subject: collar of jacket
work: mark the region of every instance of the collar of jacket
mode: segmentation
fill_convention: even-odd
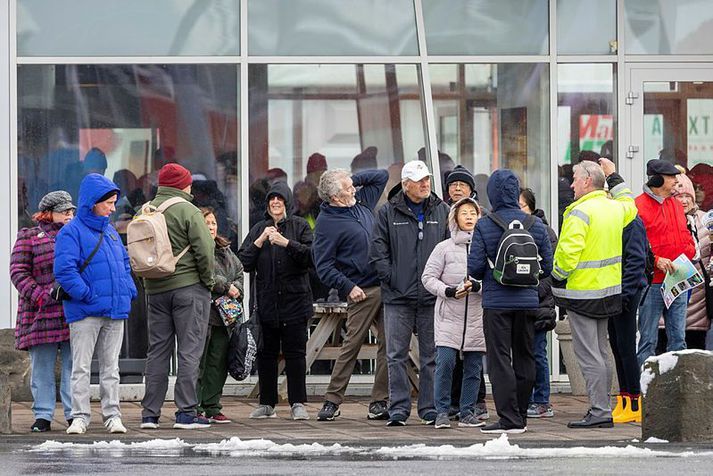
[[[564,213],[565,218],[570,211],[582,203],[589,200],[597,198],[606,198],[607,194],[604,190],[596,190],[586,194],[568,206]]]
[[[361,203],[358,199],[354,205],[349,207],[344,207],[334,206],[326,202],[321,203],[320,208],[322,213],[333,214],[349,214]]]
[[[156,194],[156,198],[165,198],[180,197],[190,202],[192,202],[194,198],[193,195],[187,193],[179,189],[171,187],[159,186]]]
[[[652,199],[656,200],[659,204],[663,205],[663,204],[666,199],[660,196],[659,196],[652,191],[651,188],[644,184],[643,189],[644,193],[651,197]]]
[[[406,203],[403,190],[402,190],[397,193],[390,199],[390,203],[394,206],[394,208],[407,215],[416,218],[411,210]],[[423,201],[423,212],[425,217],[427,215],[429,210],[436,205],[441,201],[435,193],[431,192],[430,196]]]
[[[38,222],[38,226],[44,233],[52,235],[56,235],[57,233],[62,227],[65,223],[45,222]]]

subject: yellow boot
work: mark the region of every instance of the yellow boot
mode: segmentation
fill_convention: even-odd
[[[624,409],[625,399],[626,398],[621,395],[616,395],[616,400],[617,402],[615,407],[612,412],[612,418],[616,418],[619,414],[621,414]]]
[[[625,396],[622,398],[626,400],[623,411],[616,416],[613,417],[613,423],[627,423],[636,421],[637,414],[640,422],[640,411],[636,412],[632,410],[632,400],[630,396]]]
[[[634,422],[640,423],[642,419],[641,404],[641,396],[639,396],[635,399],[631,399],[632,407],[632,414],[633,414],[635,418]]]

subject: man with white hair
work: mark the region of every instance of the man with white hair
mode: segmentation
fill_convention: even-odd
[[[389,426],[404,426],[411,412],[411,387],[407,371],[411,338],[415,329],[419,344],[419,380],[418,413],[424,424],[435,424],[434,387],[435,353],[433,316],[436,297],[430,294],[423,286],[421,278],[426,262],[436,245],[448,237],[448,219],[449,207],[431,191],[431,175],[425,163],[419,160],[414,160],[405,164],[401,173],[402,181],[389,192],[389,201],[379,210],[370,251],[370,262],[374,267],[381,283],[382,299],[384,303],[384,318],[389,384]]]
[[[557,304],[567,310],[573,337],[573,348],[587,385],[590,407],[583,419],[568,423],[569,428],[613,428],[609,392],[611,369],[607,368],[608,342],[608,318],[620,315],[622,308],[622,237],[624,228],[637,217],[637,213],[631,193],[624,182],[609,190],[613,200],[608,198],[604,189],[605,177],[603,166],[613,171],[613,163],[607,159],[600,159],[601,166],[591,161],[584,161],[574,166],[574,175],[571,187],[574,192],[575,201],[566,208],[558,244],[554,256],[552,291]]]
[[[340,414],[339,407],[342,402],[361,347],[367,336],[372,323],[376,325],[378,333],[376,368],[368,414],[369,419],[387,419],[388,377],[386,366],[386,352],[381,311],[381,292],[376,272],[367,257],[374,225],[374,210],[388,180],[388,173],[384,170],[367,170],[351,176],[347,170],[337,169],[324,172],[319,180],[318,193],[323,202],[315,227],[315,237],[312,249],[315,266],[320,279],[326,285],[337,290],[341,299],[348,301],[348,312],[346,324],[346,336],[334,365],[324,404],[317,417],[318,421],[331,421]]]

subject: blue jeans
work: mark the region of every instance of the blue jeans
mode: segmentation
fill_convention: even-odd
[[[536,331],[534,337],[533,353],[534,353],[536,369],[536,377],[532,395],[531,394],[530,403],[545,404],[549,404],[550,396],[550,380],[548,360],[547,349],[547,331]]]
[[[33,404],[32,408],[35,419],[53,420],[56,403],[55,365],[58,352],[61,356],[61,374],[60,395],[66,420],[71,419],[71,388],[72,358],[70,342],[66,341],[59,343],[41,344],[28,348],[31,360],[31,391],[33,398]]]
[[[409,354],[411,339],[414,329],[417,334],[419,349],[419,373],[418,414],[422,419],[428,413],[434,411],[434,387],[435,351],[433,317],[434,306],[384,304],[384,320],[388,369],[389,389],[389,416],[399,415],[407,418],[411,411],[411,384],[408,376]]]
[[[649,289],[643,302],[639,308],[639,330],[640,338],[638,346],[637,357],[639,366],[643,365],[647,358],[655,355],[658,338],[658,327],[659,319],[663,314],[667,339],[667,351],[683,350],[687,348],[685,338],[686,314],[688,304],[685,294],[681,295],[672,302],[670,307],[666,310],[661,293],[661,284],[652,284]]]
[[[438,414],[447,414],[450,409],[453,372],[459,351],[450,347],[436,346],[435,386],[436,410]],[[462,418],[468,414],[473,414],[476,397],[480,386],[480,375],[484,352],[469,351],[463,353],[463,373],[460,400],[460,414]]]

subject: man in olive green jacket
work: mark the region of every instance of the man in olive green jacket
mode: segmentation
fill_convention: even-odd
[[[192,181],[190,171],[172,162],[159,170],[159,189],[151,205],[156,206],[173,197],[180,197],[187,200],[170,206],[164,213],[165,220],[174,256],[178,255],[188,246],[187,251],[176,264],[175,272],[165,277],[145,280],[145,289],[148,296],[148,313],[149,345],[145,373],[145,395],[142,401],[142,429],[158,429],[158,422],[168,385],[169,362],[174,350],[174,337],[178,342],[178,371],[174,393],[177,410],[174,428],[185,429],[206,428],[210,426],[207,419],[197,415],[196,408],[198,404],[197,387],[200,359],[203,352],[210,312],[211,298],[210,291],[214,283],[214,241],[211,237],[200,210],[191,203],[193,198],[190,194]]]

